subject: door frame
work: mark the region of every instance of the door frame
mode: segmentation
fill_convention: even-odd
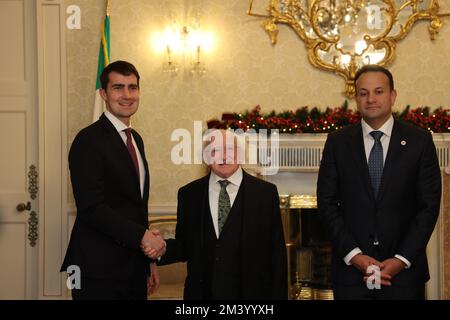
[[[65,275],[59,272],[60,267],[67,245],[67,117],[67,84],[66,51],[66,28],[65,24],[66,6],[63,0],[36,0],[36,34],[37,56],[38,110],[38,143],[39,201],[39,247],[38,270],[38,299],[62,299],[67,298],[67,290],[65,290]]]

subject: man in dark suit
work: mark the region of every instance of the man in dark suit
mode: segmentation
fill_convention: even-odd
[[[166,239],[167,250],[158,264],[168,264],[181,261],[187,261],[187,275],[184,291],[184,298],[188,300],[207,299],[287,299],[287,272],[286,251],[280,213],[278,193],[275,185],[253,177],[241,169],[237,160],[237,139],[226,139],[226,135],[232,136],[231,132],[216,130],[211,135],[212,143],[208,145],[213,160],[209,162],[211,171],[208,175],[181,188],[178,193],[178,203],[177,222],[175,239]]]
[[[356,98],[357,106],[362,116],[361,123],[344,128],[328,135],[319,172],[317,191],[319,213],[330,233],[333,244],[332,274],[335,299],[425,299],[425,283],[429,280],[426,247],[435,225],[439,212],[441,189],[441,178],[436,151],[430,132],[396,121],[391,114],[396,97],[392,74],[385,68],[370,65],[360,69],[355,76]]]
[[[73,142],[69,154],[69,165],[73,190],[77,208],[77,214],[70,241],[61,271],[65,271],[72,266],[77,266],[81,274],[81,288],[72,288],[72,299],[147,299],[147,279],[149,279],[149,291],[158,281],[155,264],[149,265],[149,260],[140,249],[141,244],[152,247],[161,255],[164,251],[165,243],[159,234],[148,231],[148,215],[149,173],[142,139],[138,133],[130,128],[130,118],[138,109],[140,92],[139,85],[139,74],[133,65],[124,61],[117,61],[108,65],[101,74],[102,87],[100,94],[105,101],[107,110],[96,122],[80,131]],[[153,274],[150,278],[150,268]]]

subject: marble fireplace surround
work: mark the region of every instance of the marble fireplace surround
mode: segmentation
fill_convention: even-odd
[[[261,175],[262,166],[242,166],[247,170],[277,185],[280,195],[315,195],[318,171],[323,148],[327,134],[281,134],[279,141],[279,172],[275,175]],[[443,188],[440,213],[437,224],[428,244],[427,249],[431,279],[427,284],[427,299],[450,299],[450,219],[449,215],[450,205],[450,186],[450,134],[433,134],[433,138],[437,151],[442,174]]]

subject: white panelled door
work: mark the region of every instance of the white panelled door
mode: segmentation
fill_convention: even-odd
[[[35,1],[23,0],[0,0],[0,161],[0,299],[36,299],[38,282],[38,246],[37,231],[38,207],[37,180],[31,166],[37,168],[38,152],[38,134],[37,127],[38,123],[36,77],[37,64],[36,60],[35,9]]]

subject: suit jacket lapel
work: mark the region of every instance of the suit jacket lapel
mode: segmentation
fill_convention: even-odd
[[[103,124],[104,128],[108,131],[108,135],[112,138],[107,142],[110,143],[112,149],[119,150],[116,154],[117,160],[124,164],[124,166],[128,168],[129,176],[133,179],[133,183],[136,187],[140,198],[141,198],[140,185],[138,177],[137,177],[133,162],[128,152],[128,150],[121,137],[114,126],[107,118],[103,113],[99,120]]]
[[[387,187],[393,176],[393,170],[395,169],[394,165],[399,156],[399,152],[401,151],[401,140],[406,139],[402,135],[398,123],[395,119],[394,123],[387,153],[386,158],[383,169],[383,173],[377,199],[379,201],[381,201],[383,196],[386,191]]]
[[[200,215],[200,231],[198,235],[196,235],[200,237],[200,248],[202,253],[204,253],[204,236],[206,231],[205,226],[207,222],[206,219],[212,220],[209,205],[209,187],[210,173],[204,177],[199,191],[200,197],[201,209],[199,213]]]
[[[256,224],[254,222],[259,218],[256,216],[259,210],[255,207],[258,201],[250,201],[254,195],[252,193],[254,189],[250,184],[249,174],[243,171],[243,178],[241,186],[243,189],[243,208],[241,220],[242,222],[241,243],[243,248],[243,252],[249,252],[245,248],[246,244],[248,243],[246,237],[253,236],[254,232],[250,229]]]
[[[145,171],[144,192],[144,198],[148,195],[149,189],[149,180],[150,178],[149,174],[149,169],[145,154],[144,147],[142,140],[135,130],[132,129],[131,131],[135,141],[138,148],[139,153],[140,153],[142,158]],[[133,167],[134,169],[134,164]]]
[[[233,204],[230,209],[230,211],[226,220],[223,227],[222,231],[219,236],[219,238],[226,232],[227,232],[228,227],[227,226],[229,223],[230,219],[234,219],[233,217],[236,215],[240,216],[239,219],[243,219],[243,212],[245,212],[246,212],[246,208],[241,208],[241,210],[244,209],[242,213],[241,211],[237,211],[236,207],[240,205],[238,201],[242,201],[245,204],[245,200],[244,202],[243,200],[245,197],[243,193],[245,192],[246,188],[245,189],[246,182],[243,181],[248,181],[245,175],[246,175],[245,171],[243,171],[243,177],[239,188],[237,193]]]
[[[359,174],[363,180],[364,185],[368,194],[370,194],[371,198],[374,199],[374,194],[371,183],[367,162],[365,151],[363,135],[361,124],[360,123],[354,126],[352,131],[348,132],[352,139],[349,139],[354,159],[355,159],[354,163],[355,163],[357,167],[356,174]]]

